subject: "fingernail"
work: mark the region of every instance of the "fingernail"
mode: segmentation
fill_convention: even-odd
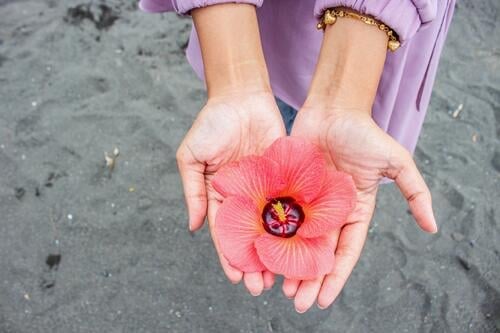
[[[433,223],[434,221],[433,226],[433,230],[431,230],[432,235],[433,234],[436,234],[438,231],[438,227],[436,222],[434,219]]]
[[[322,310],[326,310],[325,309],[329,307],[327,306],[324,307],[319,304],[317,304],[317,307]]]
[[[257,292],[249,291],[251,295],[255,297],[260,296],[262,292]]]
[[[296,308],[297,309],[295,309],[297,313],[302,314],[306,312],[308,310],[300,310]]]
[[[432,206],[430,208],[430,215],[432,223],[432,228],[431,233],[434,234],[438,232],[438,228],[436,220]]]

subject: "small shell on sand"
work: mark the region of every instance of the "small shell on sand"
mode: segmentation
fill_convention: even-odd
[[[454,111],[452,115],[453,118],[457,118],[462,110],[463,110],[463,103],[459,104],[457,108]]]
[[[119,149],[116,147],[115,147],[112,154],[108,154],[107,152],[104,152],[104,156],[106,164],[106,168],[107,166],[111,173],[112,172],[115,166],[117,157],[119,156]]]

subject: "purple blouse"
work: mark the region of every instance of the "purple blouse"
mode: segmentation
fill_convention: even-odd
[[[319,53],[323,33],[315,28],[318,18],[325,9],[340,6],[349,7],[359,12],[371,15],[388,25],[399,35],[402,45],[395,53],[388,52],[373,108],[373,117],[377,124],[410,151],[414,151],[429,103],[439,59],[454,10],[455,0],[266,0],[140,0],[139,6],[143,11],[154,12],[174,11],[180,14],[187,14],[191,9],[219,3],[236,2],[253,4],[258,7],[257,12],[263,48],[273,91],[276,96],[298,110],[305,99]],[[197,34],[193,26],[187,52],[187,58],[199,77],[203,79],[203,66]]]

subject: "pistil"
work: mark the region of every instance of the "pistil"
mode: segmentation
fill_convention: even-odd
[[[276,198],[270,199],[264,208],[262,213],[263,225],[267,232],[273,235],[286,238],[294,236],[304,220],[304,213],[301,206],[291,197],[280,197]]]

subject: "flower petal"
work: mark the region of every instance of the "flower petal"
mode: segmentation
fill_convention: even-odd
[[[318,194],[322,184],[326,168],[326,164],[321,150],[315,145],[302,138],[294,137],[284,137],[278,139],[264,152],[264,156],[278,163],[280,168],[278,173],[283,176],[287,184],[285,194],[307,203],[313,200]]]
[[[351,176],[342,172],[332,171],[328,171],[325,181],[320,192],[315,200],[304,207],[305,217],[304,223],[300,227],[297,232],[300,236],[307,238],[317,237],[323,235],[333,229],[342,227],[346,222],[349,215],[354,209],[356,202],[356,191],[354,183]]]
[[[262,235],[256,240],[255,244],[260,260],[271,272],[284,275],[286,278],[303,280],[312,279],[331,272],[333,268],[335,244],[331,237],[325,236],[314,238],[302,238],[297,235],[290,238],[281,238],[267,233]]]
[[[244,196],[252,199],[259,207],[265,203],[267,198],[275,196],[284,188],[285,184],[284,180],[278,173],[279,167],[277,163],[265,157],[249,156],[237,162],[230,163],[220,169],[216,174],[212,181],[212,185],[223,197],[236,196]]]
[[[215,227],[215,234],[222,253],[233,267],[237,268],[244,272],[259,272],[266,269],[259,259],[254,244],[255,240],[265,231],[260,220],[260,215],[255,204],[249,198],[235,197],[229,197],[223,201],[217,212]]]

